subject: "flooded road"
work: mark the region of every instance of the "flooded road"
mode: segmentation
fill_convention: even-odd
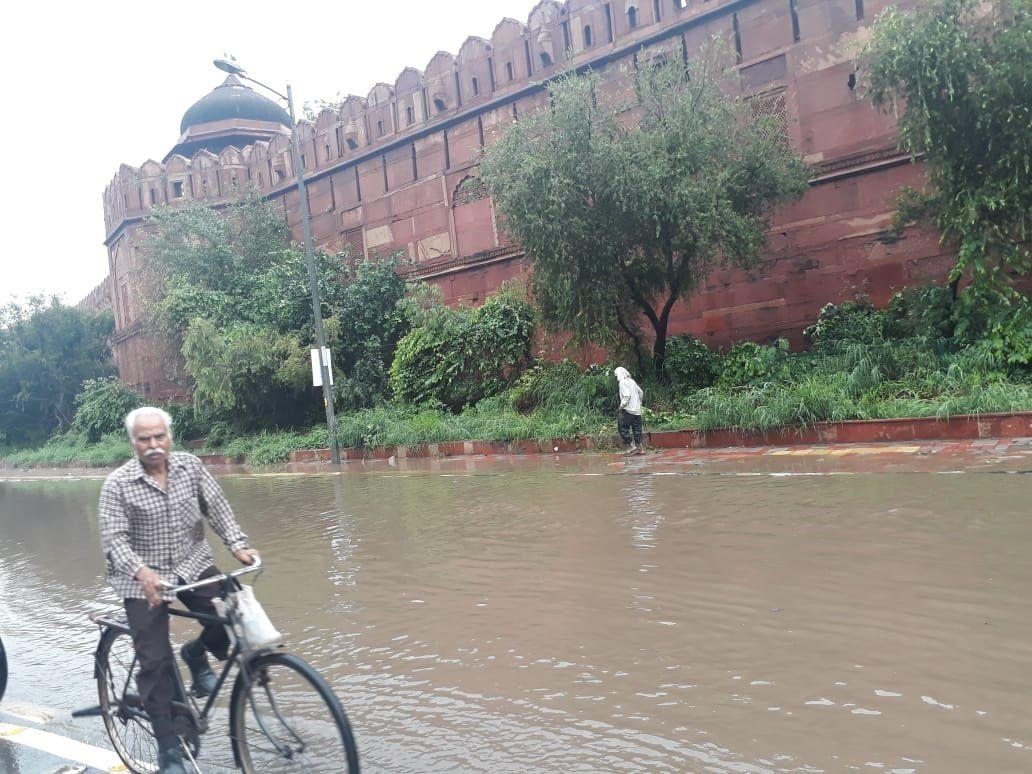
[[[836,476],[688,475],[649,464],[623,466],[580,457],[571,462],[457,467],[450,473],[380,469],[341,475],[239,475],[220,479],[254,545],[263,551],[267,569],[257,584],[258,595],[294,651],[320,668],[341,698],[353,724],[365,770],[398,772],[507,771],[1019,771],[1032,769],[1032,560],[1032,477],[1026,475],[887,473]],[[95,510],[101,480],[0,481],[0,628],[12,662],[8,698],[66,711],[95,702],[91,657],[96,635],[85,614],[115,604],[102,579]],[[205,738],[205,760],[216,766],[232,762],[223,728]],[[76,721],[80,739],[106,746],[99,720]]]

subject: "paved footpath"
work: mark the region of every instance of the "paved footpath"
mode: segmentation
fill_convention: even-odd
[[[58,714],[43,708],[6,700],[0,706],[0,770],[5,774],[82,774],[119,773],[128,771],[115,754],[108,746],[96,746],[78,740],[82,733],[71,726],[70,718],[61,719]]]
[[[839,444],[744,448],[662,450],[646,456],[648,468],[683,472],[748,475],[765,474],[797,474],[801,475],[883,473],[958,473],[1032,474],[1032,438],[1010,438],[949,441],[916,441],[905,443]]]

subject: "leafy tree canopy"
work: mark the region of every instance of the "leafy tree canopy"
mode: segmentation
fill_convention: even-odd
[[[901,198],[900,224],[922,216],[930,217],[947,239],[959,243],[958,258],[950,278],[954,286],[966,275],[977,293],[993,290],[1009,295],[1011,278],[1029,271],[1030,214],[1032,207],[1032,5],[1029,0],[930,0],[906,12],[890,7],[879,16],[862,57],[868,68],[869,95],[876,106],[898,113],[901,141],[910,152],[923,155],[927,164],[928,191],[907,190]]]
[[[91,313],[64,305],[56,298],[47,300],[39,296],[22,305],[10,304],[0,309],[0,444],[23,445],[38,443],[56,431],[67,429],[76,413],[74,400],[84,380],[111,375],[114,371],[106,339],[114,327],[110,313]]]
[[[653,362],[658,371],[663,368],[669,319],[674,303],[689,296],[715,265],[750,265],[764,243],[768,214],[773,206],[799,197],[806,188],[806,167],[764,119],[754,119],[748,105],[739,98],[729,69],[720,64],[720,51],[714,49],[688,70],[680,61],[639,69],[635,76],[636,102],[629,105],[612,105],[605,98],[597,75],[567,75],[550,84],[551,107],[513,123],[497,143],[487,150],[482,169],[507,228],[524,247],[533,264],[534,294],[546,321],[584,340],[610,344],[616,331],[633,344],[641,359],[645,341],[637,321],[645,319],[651,328]]]
[[[387,400],[389,381],[388,373],[399,341],[409,329],[411,323],[399,304],[406,296],[406,282],[396,273],[397,259],[377,262],[361,261],[348,274],[348,281],[343,290],[337,310],[338,317],[341,321],[336,347],[338,354],[336,364],[347,377],[335,383],[335,402],[347,410],[374,406]]]

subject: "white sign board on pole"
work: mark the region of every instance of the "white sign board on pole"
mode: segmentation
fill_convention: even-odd
[[[313,381],[313,386],[320,387],[323,385],[322,378],[322,373],[318,347],[310,349]],[[322,348],[322,361],[327,367],[329,374],[329,385],[333,386],[333,374],[332,370],[330,348]]]

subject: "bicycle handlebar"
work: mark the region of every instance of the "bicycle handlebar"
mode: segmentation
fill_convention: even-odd
[[[255,554],[253,563],[238,570],[213,576],[188,584],[174,586],[162,585],[162,589],[178,593],[214,583],[220,582],[229,578],[234,578],[246,574],[260,571],[262,564],[261,557]]]

